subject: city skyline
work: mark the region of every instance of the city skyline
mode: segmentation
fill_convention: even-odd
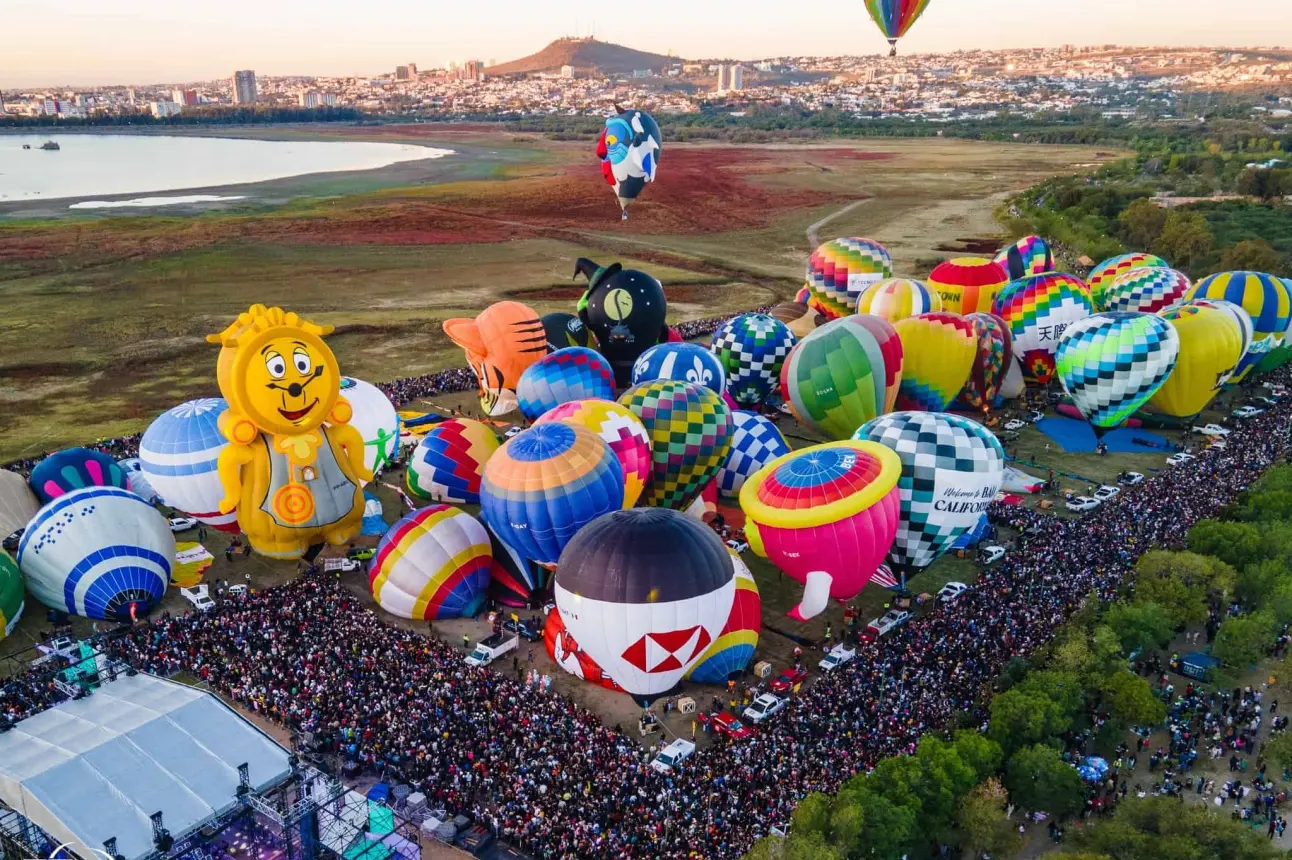
[[[551,0],[540,7],[508,1],[433,9],[405,0],[390,0],[379,17],[337,0],[276,0],[254,5],[243,0],[176,4],[162,0],[120,0],[109,13],[89,0],[66,0],[55,7],[40,0],[18,0],[7,16],[10,32],[59,32],[58,40],[16,39],[0,57],[0,89],[40,86],[95,86],[190,82],[230,76],[233,69],[254,69],[263,76],[367,76],[391,72],[397,63],[415,62],[425,69],[484,55],[503,62],[529,54],[562,35],[592,36],[638,49],[697,59],[753,60],[772,56],[886,53],[887,45],[866,14],[862,0],[811,0],[805,5],[776,0],[748,0],[735,18],[730,4],[656,0],[650,20],[612,13],[592,0]],[[1292,44],[1292,6],[1269,0],[1249,2],[1243,16],[1224,15],[1222,8],[1204,0],[1090,0],[1064,7],[1028,0],[934,0],[899,48],[905,53],[1101,44],[1249,47]]]

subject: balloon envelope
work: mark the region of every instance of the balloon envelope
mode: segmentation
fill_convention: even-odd
[[[478,504],[481,482],[486,464],[501,445],[492,428],[481,422],[469,419],[449,419],[436,425],[425,434],[414,451],[406,472],[406,482],[410,493],[419,498],[440,502],[450,502],[462,504]]]
[[[489,585],[492,554],[490,539],[483,525],[469,514],[446,505],[431,505],[410,513],[394,524],[379,542],[369,567],[370,592],[377,604],[398,617],[421,620],[474,616],[484,599]]]
[[[923,282],[904,278],[889,278],[869,285],[858,298],[857,314],[869,314],[884,318],[893,323],[909,317],[942,311],[942,303],[938,293]]]
[[[1058,341],[1066,327],[1088,316],[1092,311],[1090,294],[1084,283],[1072,275],[1054,272],[1024,278],[1012,282],[998,293],[992,311],[1009,325],[1015,354],[1022,365],[1025,378],[1039,384],[1047,384],[1054,375],[1054,356]]]
[[[9,636],[21,618],[25,605],[25,584],[18,566],[6,552],[0,550],[0,642]]]
[[[904,35],[927,8],[929,0],[865,0],[866,9],[889,43],[895,46],[896,41]]]
[[[1186,293],[1188,299],[1224,300],[1240,306],[1251,317],[1253,325],[1253,339],[1231,381],[1239,382],[1279,343],[1289,324],[1289,317],[1292,313],[1292,299],[1286,286],[1279,278],[1263,273],[1237,271],[1219,273],[1203,278]]]
[[[719,493],[724,497],[732,499],[737,498],[741,488],[748,477],[775,459],[788,453],[792,450],[774,423],[764,416],[745,411],[736,411],[732,413],[733,429],[730,452],[717,474],[716,480]]]
[[[502,605],[517,607],[525,607],[532,605],[535,595],[546,589],[550,576],[546,569],[526,559],[517,551],[503,542],[488,528],[492,551],[489,594]]]
[[[25,527],[41,506],[39,501],[26,480],[18,473],[5,469],[0,469],[0,537],[6,537],[21,528]]]
[[[651,475],[651,439],[640,419],[628,408],[607,400],[584,400],[559,406],[540,417],[536,423],[551,421],[562,421],[581,426],[597,434],[608,446],[620,465],[624,475],[625,495],[623,507],[628,508],[636,505]]]
[[[1056,357],[1056,372],[1061,384],[1083,415],[1097,428],[1117,427],[1147,403],[1162,386],[1175,368],[1180,344],[1174,327],[1155,315],[1130,312],[1106,312],[1095,314],[1068,327],[1060,340]]]
[[[129,489],[149,504],[160,502],[160,496],[152,486],[147,477],[143,474],[140,461],[138,457],[121,459],[117,461],[119,467],[125,472]]]
[[[540,317],[550,352],[573,346],[592,347],[589,331],[577,315],[566,312],[553,312]]]
[[[238,533],[237,510],[225,514],[219,513],[219,504],[225,493],[217,471],[218,458],[228,443],[218,426],[218,418],[229,406],[223,398],[201,398],[183,403],[162,414],[146,430],[140,442],[139,453],[141,472],[166,505],[221,531]]]
[[[1010,370],[1018,366],[1013,360],[1012,338],[1007,325],[1000,317],[990,313],[974,313],[965,318],[973,325],[976,342],[976,350],[970,375],[959,395],[958,402],[968,408],[980,411],[995,405]]]
[[[376,475],[393,461],[398,453],[400,433],[398,413],[388,397],[376,385],[350,377],[342,377],[340,383],[340,393],[351,405],[353,413],[349,423],[359,432],[364,444],[364,466],[371,472]]]
[[[776,387],[785,361],[796,342],[796,338],[785,323],[774,317],[762,314],[742,314],[721,324],[711,337],[711,350],[724,369],[727,382],[727,391],[739,406],[752,407],[761,404]]]
[[[1024,237],[1000,250],[993,260],[1005,270],[1009,280],[1016,280],[1023,277],[1053,271],[1055,267],[1051,248],[1045,240],[1038,236],[1033,235]]]
[[[903,348],[897,333],[888,322],[875,317],[853,316],[833,321],[816,330],[795,347],[782,369],[781,396],[801,421],[832,439],[847,438],[863,423],[891,408],[902,378]]]
[[[619,401],[640,419],[651,440],[652,472],[646,495],[647,504],[681,511],[689,507],[725,461],[730,447],[732,427],[730,410],[720,397],[710,389],[692,383],[669,380],[657,380],[632,387],[621,396]]]
[[[840,238],[821,245],[810,257],[807,269],[808,306],[832,320],[856,313],[859,296],[869,285],[892,276],[892,260],[886,248],[874,240],[863,238]]]
[[[612,398],[614,393],[614,374],[608,361],[599,353],[586,347],[566,347],[544,357],[526,369],[521,377],[517,391],[519,409],[531,422],[551,409],[562,404],[590,398]]]
[[[718,357],[700,345],[689,343],[667,343],[654,346],[643,353],[634,364],[632,375],[632,385],[659,379],[669,379],[695,383],[709,388],[721,395],[726,389],[726,371]]]
[[[532,309],[520,302],[504,301],[491,305],[475,318],[454,318],[443,321],[443,329],[450,340],[463,349],[469,364],[477,378],[482,409],[490,416],[504,415],[516,408],[516,389],[524,370],[548,353],[547,336],[542,322]]]
[[[1115,277],[1106,287],[1102,296],[1103,305],[1097,310],[1155,313],[1180,301],[1192,285],[1186,275],[1173,269],[1158,267],[1140,267],[1131,269]]]
[[[643,191],[645,187],[655,179],[662,150],[662,135],[656,121],[646,112],[635,110],[628,110],[607,118],[597,144],[597,155],[602,161],[602,176],[613,188],[622,210]]]
[[[1008,273],[1000,264],[982,257],[962,257],[945,261],[934,268],[927,280],[928,285],[939,294],[943,311],[964,315],[991,310],[994,297],[1010,280]]]
[[[754,657],[761,628],[761,599],[755,579],[743,561],[733,552],[731,556],[734,568],[736,588],[731,611],[721,632],[686,675],[690,681],[707,684],[725,684],[732,675],[747,669]]]
[[[609,360],[614,371],[617,387],[630,386],[633,367],[640,354],[667,338],[666,326],[667,302],[662,286],[658,280],[643,271],[614,268],[619,264],[613,264],[603,276],[591,275],[593,282],[587,294],[587,324],[599,343],[600,352]]]
[[[1102,309],[1104,305],[1104,292],[1118,276],[1134,269],[1152,267],[1169,268],[1166,261],[1155,255],[1139,252],[1135,252],[1112,257],[1101,262],[1092,268],[1086,280],[1094,307]]]
[[[100,452],[84,448],[71,448],[46,456],[31,471],[30,485],[42,504],[72,490],[93,486],[110,486],[129,489],[127,476],[114,459]]]
[[[1211,402],[1234,372],[1243,353],[1243,330],[1233,314],[1221,308],[1190,303],[1161,311],[1159,316],[1175,330],[1179,343],[1179,355],[1174,370],[1149,402],[1151,407],[1167,415],[1180,418],[1191,418],[1201,412]]]
[[[903,348],[903,367],[897,402],[898,408],[941,412],[953,401],[969,378],[977,351],[977,339],[972,321],[955,314],[945,313],[928,313],[898,321],[895,326]]]

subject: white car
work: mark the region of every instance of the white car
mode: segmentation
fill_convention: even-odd
[[[1032,409],[1027,416],[1027,421],[1034,424],[1042,420],[1044,416],[1041,412]]]
[[[770,693],[761,694],[748,706],[742,712],[743,717],[753,724],[758,724],[783,710],[788,700]]]
[[[1109,501],[1117,497],[1121,491],[1120,487],[1109,485],[1102,485],[1094,492],[1094,497],[1101,502]]]
[[[1081,513],[1092,511],[1100,505],[1100,500],[1098,499],[1085,496],[1079,496],[1074,498],[1066,503],[1066,508],[1070,511]]]
[[[982,549],[982,563],[988,566],[1003,558],[1006,553],[1005,547],[997,545],[991,545]]]
[[[505,439],[510,439],[523,432],[524,428],[517,426],[511,426],[505,431],[504,436]]]
[[[841,643],[834,646],[818,664],[823,671],[828,672],[836,668],[849,662],[856,657],[856,650],[848,645]]]
[[[679,737],[663,749],[651,763],[651,767],[661,773],[668,773],[676,766],[694,754],[696,747],[694,742]]]
[[[196,609],[200,611],[205,611],[212,608],[216,605],[214,600],[210,597],[209,588],[206,584],[199,584],[199,585],[180,589],[182,596]]]
[[[249,588],[244,584],[237,584],[229,586],[228,590],[229,594],[235,596],[241,596],[247,594]]]
[[[1144,482],[1145,476],[1141,473],[1128,471],[1118,477],[1118,483],[1130,486],[1135,486]]]
[[[943,586],[937,593],[937,598],[938,602],[946,604],[953,602],[969,590],[969,586],[962,582],[952,581]]]
[[[1264,413],[1264,409],[1248,405],[1236,409],[1231,413],[1235,418],[1244,419],[1250,418]]]
[[[1180,465],[1197,459],[1194,455],[1184,452],[1180,452],[1167,458],[1166,463],[1173,466]]]
[[[1209,423],[1203,426],[1193,426],[1193,431],[1204,435],[1225,436],[1229,435],[1231,431],[1215,423]]]
[[[738,554],[742,554],[749,549],[749,544],[744,541],[739,541],[735,539],[730,539],[725,542],[727,546]]]
[[[904,624],[911,618],[911,613],[907,611],[894,609],[887,612],[882,616],[872,620],[867,626],[867,630],[877,637],[882,637]]]
[[[1017,431],[1027,426],[1027,422],[1017,419],[1013,419],[1004,424],[1004,429],[1008,431]]]
[[[175,517],[168,520],[170,530],[174,533],[180,533],[196,527],[199,523],[195,518],[189,517]]]

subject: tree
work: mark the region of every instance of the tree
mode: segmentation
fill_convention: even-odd
[[[1271,735],[1262,748],[1262,753],[1264,757],[1273,761],[1279,766],[1285,769],[1292,768],[1292,732],[1284,731]]]
[[[1123,650],[1128,655],[1135,652],[1164,647],[1173,639],[1175,625],[1165,609],[1160,604],[1139,600],[1131,603],[1117,602],[1110,606],[1105,616],[1107,624],[1117,636]]]
[[[1281,561],[1273,559],[1264,559],[1246,565],[1239,571],[1235,584],[1235,596],[1243,605],[1253,608],[1263,608],[1275,591],[1287,579],[1287,569]]]
[[[801,835],[796,832],[787,839],[775,836],[768,836],[758,841],[746,856],[746,860],[845,860],[845,855],[826,843],[823,837],[818,832]]]
[[[1282,277],[1287,274],[1288,267],[1286,259],[1266,241],[1262,239],[1240,241],[1223,252],[1216,271],[1249,271],[1264,272]]]
[[[1008,799],[1007,792],[997,779],[993,778],[979,785],[963,799],[957,814],[957,822],[960,833],[959,847],[970,852],[975,858],[985,852],[999,860],[1008,860],[1018,854],[1022,847],[1022,838],[1017,832],[1015,825],[1007,818],[1006,811]]]
[[[1268,597],[1263,608],[1268,610],[1279,625],[1292,624],[1292,582],[1281,582]],[[1273,564],[1273,562],[1263,562],[1260,564]]]
[[[1043,811],[1058,817],[1068,817],[1080,811],[1084,802],[1083,786],[1075,768],[1063,761],[1057,749],[1048,746],[1034,745],[1019,749],[1009,760],[1006,770],[1005,783],[1014,802],[1026,809]]]
[[[998,772],[1003,761],[1003,751],[998,744],[977,731],[961,730],[954,733],[953,746],[961,759],[975,771],[978,780],[984,779]]]
[[[1214,241],[1205,219],[1200,213],[1187,211],[1182,209],[1173,209],[1168,214],[1153,250],[1180,267],[1187,267],[1211,250]]]
[[[1191,551],[1215,557],[1235,568],[1239,569],[1268,556],[1268,550],[1262,538],[1261,529],[1249,523],[1211,520],[1199,520],[1188,532],[1188,544]]]
[[[1224,621],[1217,632],[1213,650],[1215,656],[1228,666],[1240,671],[1245,670],[1265,657],[1272,644],[1275,628],[1274,618],[1267,612],[1257,612],[1250,615],[1231,617]]]
[[[1145,197],[1131,202],[1118,218],[1123,234],[1131,246],[1137,248],[1148,248],[1153,246],[1162,232],[1168,212]]]
[[[1138,601],[1157,603],[1165,610],[1175,628],[1190,623],[1200,623],[1206,619],[1208,591],[1213,590],[1225,594],[1231,589],[1234,576],[1233,569],[1216,559],[1193,552],[1178,552],[1155,550],[1144,554],[1136,564],[1135,596]]]
[[[1271,860],[1288,856],[1285,851],[1245,824],[1234,820],[1228,815],[1217,814],[1204,805],[1183,804],[1166,797],[1131,798],[1119,804],[1115,815],[1111,819],[1099,820],[1074,831],[1073,846],[1096,855],[1143,860]],[[1062,854],[1065,860],[1077,855]]]
[[[1240,194],[1257,197],[1263,202],[1269,202],[1288,193],[1289,185],[1287,178],[1288,171],[1278,170],[1267,168],[1249,168],[1239,176],[1236,185],[1236,191]]]
[[[1045,743],[1056,739],[1071,727],[1071,719],[1058,703],[1042,693],[1032,692],[1017,687],[993,697],[990,703],[990,720],[988,735],[1006,751],[1011,752],[1029,744]]]
[[[1123,669],[1106,677],[1100,686],[1111,718],[1125,726],[1151,726],[1159,723],[1166,717],[1166,705],[1154,695],[1153,690],[1145,679],[1127,670]]]
[[[895,804],[918,812],[921,838],[931,842],[948,841],[952,834],[955,813],[960,801],[977,784],[978,776],[974,767],[964,761],[953,745],[929,734],[921,740],[913,755],[892,757],[882,760],[871,775],[867,785]]]

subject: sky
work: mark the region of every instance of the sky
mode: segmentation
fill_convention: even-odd
[[[228,76],[232,70],[249,68],[266,75],[374,75],[411,61],[428,69],[471,58],[504,62],[536,51],[558,36],[588,35],[640,49],[695,59],[757,59],[770,56],[880,53],[887,48],[860,0],[645,0],[607,3],[578,0],[238,0],[3,0],[4,47],[0,52],[0,89],[48,85],[179,83]],[[904,52],[945,51],[961,48],[1015,48],[1072,44],[1292,46],[1292,3],[1281,0],[960,0],[934,0],[900,45]]]

